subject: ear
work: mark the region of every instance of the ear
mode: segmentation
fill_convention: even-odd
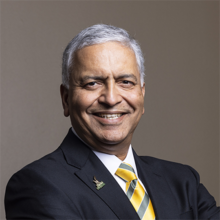
[[[69,112],[69,91],[65,86],[61,84],[60,88],[60,92],[61,96],[62,104],[64,111],[64,116],[67,117],[70,115]]]
[[[141,88],[143,96],[144,99],[145,95],[145,83],[144,81],[142,88]],[[144,106],[143,105],[143,110],[142,114],[144,114],[145,110]]]

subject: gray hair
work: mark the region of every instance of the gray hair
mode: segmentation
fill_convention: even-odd
[[[145,68],[144,67],[144,59],[143,54],[139,45],[136,40],[129,35],[124,29],[113,26],[104,24],[97,24],[87,28],[83,30],[69,42],[63,54],[62,73],[62,84],[67,88],[69,88],[69,83],[71,71],[74,68],[73,57],[76,51],[85,47],[97,44],[105,43],[111,41],[119,42],[119,43],[132,49],[135,55],[140,75],[141,85],[143,87],[145,73],[144,72]]]

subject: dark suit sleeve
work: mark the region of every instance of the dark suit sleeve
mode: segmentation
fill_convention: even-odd
[[[197,201],[193,201],[196,200],[192,197],[189,197],[192,203],[191,204],[195,203],[193,202],[197,203],[197,209],[198,219],[220,219],[220,207],[216,207],[216,203],[214,197],[210,195],[206,188],[200,183],[200,179],[199,175],[193,168],[188,166],[191,171],[195,177],[196,178],[197,186],[197,193],[196,191],[197,197]],[[193,192],[193,189],[189,187],[189,191]],[[196,192],[192,193],[195,194],[195,193]]]
[[[69,219],[82,219],[79,214],[77,209],[71,201],[66,194],[59,189],[47,178],[39,171],[27,168],[20,171],[14,175],[13,175],[8,184],[6,190],[5,198],[5,202],[6,218],[9,219],[60,219],[64,220]]]

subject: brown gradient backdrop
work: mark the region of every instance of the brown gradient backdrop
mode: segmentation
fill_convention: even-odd
[[[139,155],[147,155],[187,164],[195,168],[200,174],[201,180],[219,203],[219,99],[219,2],[215,1],[153,1],[119,1],[80,1],[2,1],[1,6],[1,165],[1,202],[3,201],[5,186],[11,175],[27,164],[49,153],[57,148],[66,134],[70,125],[69,118],[64,118],[59,93],[59,86],[61,82],[61,61],[62,53],[66,45],[80,30],[97,23],[106,23],[121,27],[129,31],[140,43],[144,52],[146,61],[146,82],[145,113],[133,138],[133,146]],[[5,217],[2,209],[1,219]]]

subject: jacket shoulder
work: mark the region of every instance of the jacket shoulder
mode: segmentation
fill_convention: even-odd
[[[179,176],[184,179],[187,177],[189,177],[195,179],[199,182],[200,178],[200,177],[197,171],[191,167],[191,166],[179,163],[156,158],[148,156],[140,156],[140,159],[149,165],[163,176],[171,177],[174,176]]]
[[[6,219],[13,219],[17,218],[21,216],[22,219],[44,219],[46,215],[50,219],[71,219],[74,214],[76,219],[80,219],[78,212],[74,205],[71,201],[69,197],[65,192],[69,179],[71,179],[69,172],[64,165],[65,163],[61,160],[65,160],[62,150],[59,147],[57,150],[27,165],[23,168],[14,174],[10,179],[7,185],[5,195],[5,203]],[[69,210],[73,209],[75,210],[71,216],[69,216]],[[68,179],[64,182],[66,176]]]
[[[216,207],[216,203],[214,197],[210,195],[207,189],[200,182],[200,177],[197,171],[190,166],[174,162],[172,162],[147,156],[143,156],[139,158],[149,165],[150,165],[151,169],[165,178],[173,194],[177,201],[181,201],[180,205],[182,208],[184,199],[191,204],[190,206],[194,213],[194,217],[201,219],[220,219],[220,207]]]

